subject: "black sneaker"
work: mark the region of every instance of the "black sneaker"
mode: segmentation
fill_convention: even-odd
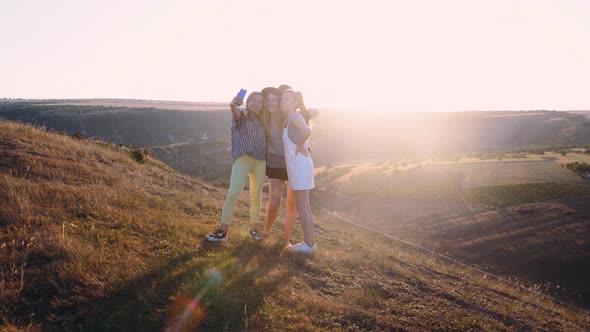
[[[249,233],[251,238],[255,240],[255,241],[259,241],[263,240],[264,237],[263,236],[257,229],[251,229]]]
[[[220,229],[218,229],[213,233],[206,236],[206,239],[211,242],[227,242],[228,240],[228,238],[227,233]]]

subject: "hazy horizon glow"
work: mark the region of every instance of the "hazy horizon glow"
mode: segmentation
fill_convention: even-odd
[[[587,87],[590,69],[590,2],[581,0],[561,1],[530,0],[496,1],[376,1],[357,2],[327,1],[302,1],[283,3],[272,1],[69,1],[14,1],[2,4],[0,12],[0,36],[3,43],[0,65],[3,78],[0,82],[0,97],[25,98],[122,98],[225,102],[242,87],[251,91],[286,83],[303,92],[309,106],[360,109],[411,111],[461,110],[590,109]]]

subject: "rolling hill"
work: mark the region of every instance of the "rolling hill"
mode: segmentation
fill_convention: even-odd
[[[316,211],[318,255],[308,259],[289,254],[280,240],[281,224],[277,224],[271,239],[256,244],[247,238],[247,208],[240,204],[227,245],[213,245],[203,241],[204,235],[216,226],[226,190],[178,173],[159,161],[149,158],[141,163],[132,158],[132,150],[105,142],[77,140],[26,125],[0,120],[0,328],[16,331],[108,330],[123,331],[236,330],[353,330],[496,330],[582,331],[590,329],[590,314],[585,310],[558,303],[542,294],[534,285],[504,283],[484,274],[437,258],[379,235],[349,225],[320,210]]]
[[[547,155],[535,160],[460,162],[434,162],[405,166],[398,163],[355,163],[320,169],[317,178],[321,189],[315,193],[315,198],[322,206],[350,217],[373,229],[432,248],[506,276],[513,276],[541,285],[554,294],[588,305],[590,301],[590,261],[588,256],[590,245],[587,236],[590,232],[590,184],[558,163],[557,155]],[[558,156],[567,162],[575,156]]]
[[[55,101],[19,102],[0,102],[0,117],[13,121],[23,122],[45,127],[50,130],[72,134],[80,131],[85,137],[109,141],[116,144],[131,145],[141,147],[159,146],[196,141],[200,141],[205,134],[212,140],[228,139],[231,115],[227,112],[221,112],[224,107],[217,103],[191,103],[187,105],[176,102],[120,101],[83,100],[63,101]]]
[[[208,179],[217,179],[221,177],[227,177],[231,170],[232,161],[231,156],[231,143],[226,140],[220,140],[214,141],[206,140],[192,142],[172,144],[164,146],[157,146],[149,148],[153,155],[174,169],[181,173]]]
[[[471,153],[475,154],[558,149],[565,147],[580,147],[590,143],[590,121],[582,110],[575,113],[548,111],[492,111],[478,112],[366,113],[362,110],[348,111],[322,109],[319,116],[313,120],[314,132],[313,136],[314,162],[319,166],[348,161],[371,159],[402,160],[428,160],[434,158],[454,159],[460,154]],[[185,162],[200,154],[202,145],[196,144],[206,134],[210,141],[229,141],[231,118],[227,105],[222,103],[199,103],[164,101],[101,99],[85,100],[46,100],[0,101],[0,118],[44,126],[49,129],[72,134],[79,132],[88,137],[125,145],[144,147],[169,147],[157,151],[157,156],[165,156],[166,163],[182,172],[188,171]],[[204,165],[188,169],[189,173],[195,175],[219,166],[219,159],[203,156],[201,164],[206,160],[213,160],[214,165]],[[225,164],[221,168],[229,171],[229,165]]]

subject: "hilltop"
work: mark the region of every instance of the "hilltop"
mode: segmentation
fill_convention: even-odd
[[[331,215],[316,210],[317,239],[321,250],[315,257],[307,259],[287,253],[280,241],[281,225],[277,224],[271,239],[260,243],[251,242],[247,236],[247,208],[240,204],[228,244],[212,245],[201,240],[217,224],[226,189],[178,173],[150,156],[141,164],[131,157],[132,150],[99,141],[82,141],[29,126],[0,120],[0,244],[1,287],[0,313],[5,328],[16,330],[169,330],[189,330],[198,326],[204,330],[406,330],[410,331],[456,329],[578,331],[590,329],[590,315],[585,311],[556,303],[540,294],[536,288],[513,286],[404,246],[389,239],[346,224]]]

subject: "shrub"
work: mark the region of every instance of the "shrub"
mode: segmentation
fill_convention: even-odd
[[[143,163],[146,161],[147,161],[149,154],[149,149],[147,148],[142,149],[140,148],[133,148],[131,151],[131,155],[133,159],[137,161],[139,163]]]
[[[575,163],[570,163],[566,164],[566,167],[572,171],[580,175],[582,175],[585,173],[590,172],[590,164],[586,163],[585,163],[573,162]]]
[[[25,272],[27,264],[27,260],[34,238],[31,238],[27,243],[24,241],[18,241],[15,239],[9,242],[5,242],[0,245],[0,298],[9,301],[13,301],[23,289],[25,284]],[[0,305],[4,305],[3,301],[0,301]]]

